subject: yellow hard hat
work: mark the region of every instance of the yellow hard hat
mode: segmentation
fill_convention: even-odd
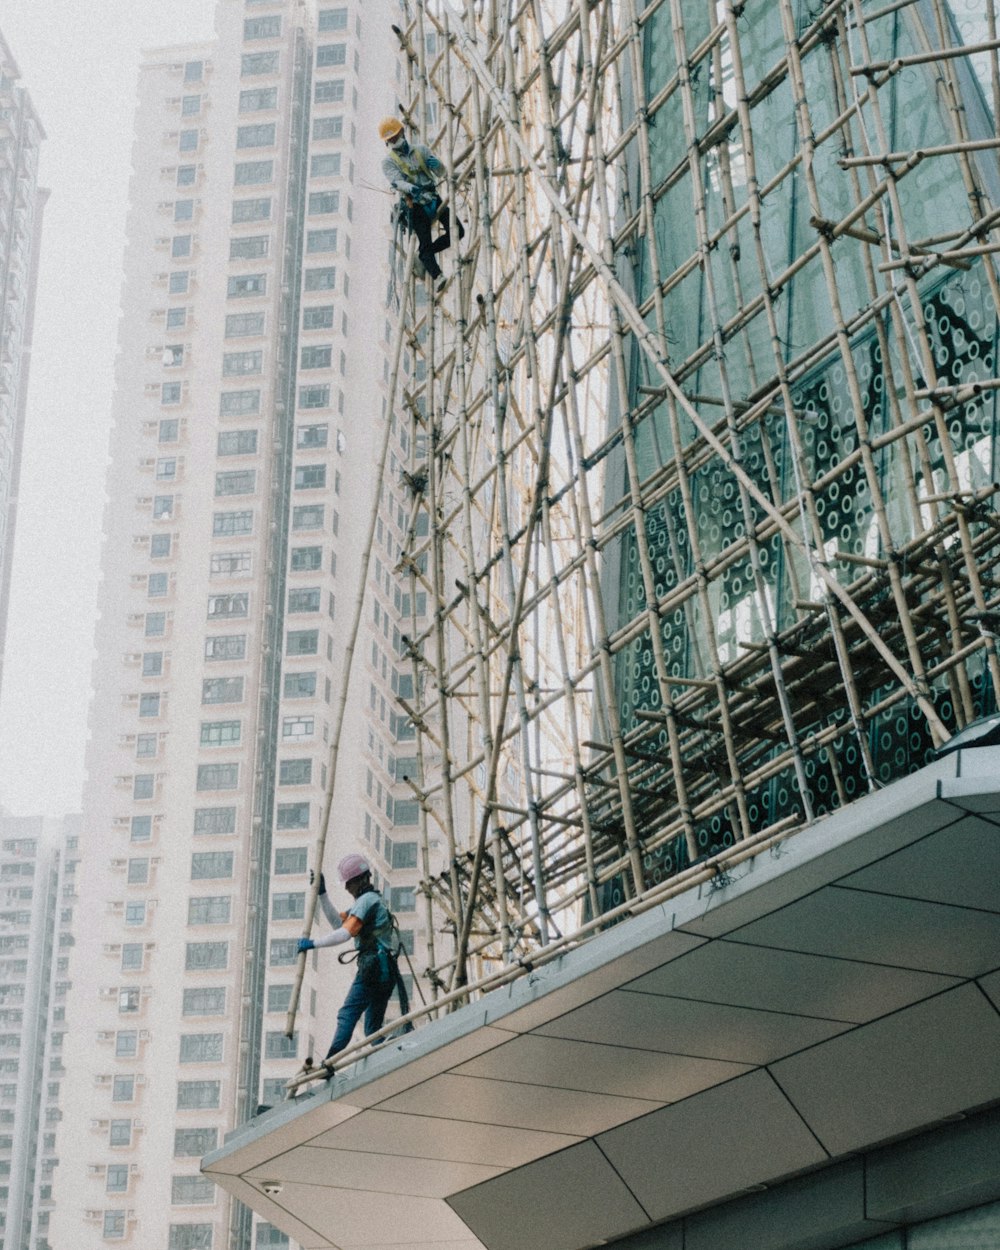
[[[378,132],[381,139],[385,141],[402,133],[403,129],[402,123],[396,117],[387,117],[380,122],[378,128]]]

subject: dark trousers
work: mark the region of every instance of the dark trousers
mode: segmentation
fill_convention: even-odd
[[[345,1049],[350,1043],[356,1026],[361,1016],[365,1016],[365,1036],[369,1035],[382,1027],[388,1004],[396,983],[394,978],[378,984],[373,987],[364,985],[360,977],[356,975],[337,1017],[337,1027],[327,1055],[327,1059]]]

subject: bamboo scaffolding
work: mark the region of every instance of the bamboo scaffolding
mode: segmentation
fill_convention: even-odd
[[[721,848],[737,859],[808,822],[922,763],[931,748],[1000,700],[996,617],[1000,531],[991,503],[1000,239],[994,118],[1000,95],[994,6],[963,43],[942,0],[834,1],[812,15],[779,0],[765,65],[747,32],[762,17],[731,1],[527,0],[513,4],[408,0],[402,41],[410,77],[402,113],[424,121],[469,229],[445,260],[455,268],[448,291],[425,309],[411,292],[404,334],[424,368],[396,403],[396,419],[410,425],[411,516],[399,570],[429,601],[429,619],[406,623],[414,696],[399,703],[416,725],[422,874],[433,1010],[449,1010],[687,883],[709,879],[699,861]],[[924,83],[932,120],[919,129],[894,120],[896,94]],[[947,216],[924,211],[921,188],[954,183]],[[984,92],[972,108],[967,84],[976,62]],[[445,855],[430,852],[429,824],[444,835]]]

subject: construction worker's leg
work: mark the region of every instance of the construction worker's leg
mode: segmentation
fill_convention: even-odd
[[[417,237],[418,243],[418,255],[428,274],[435,280],[442,275],[434,254],[435,250],[431,235],[431,219],[423,208],[418,205],[414,205],[410,212],[410,219],[413,230]]]
[[[337,1028],[326,1057],[329,1058],[343,1050],[349,1045],[358,1021],[370,1006],[370,997],[368,989],[362,984],[360,977],[356,976],[337,1016]]]
[[[365,1035],[367,1036],[381,1028],[384,1021],[385,1013],[395,985],[395,981],[390,979],[377,986],[369,991],[370,999],[365,1015]]]

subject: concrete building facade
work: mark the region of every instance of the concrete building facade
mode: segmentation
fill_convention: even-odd
[[[288,1245],[288,1239],[199,1174],[199,1158],[262,1103],[273,1104],[307,1055],[324,1055],[350,974],[330,953],[309,956],[295,1037],[284,1034],[326,786],[330,741],[373,498],[371,465],[382,440],[396,316],[387,302],[388,201],[382,189],[377,121],[396,106],[398,56],[383,34],[392,18],[389,4],[303,4],[293,0],[219,0],[215,41],[151,52],[141,70],[126,255],[79,885],[90,926],[75,953],[73,1000],[83,1028],[69,1055],[52,1244],[100,1247],[117,1243],[167,1250]],[[402,605],[395,579],[403,505],[388,489],[382,501],[344,733],[326,865],[353,849],[367,853],[411,945],[424,939],[415,922],[416,847],[393,833],[396,762],[407,729],[394,710],[393,635]],[[392,430],[392,465],[399,466],[406,434]]]
[[[53,819],[0,815],[0,1101],[0,1212],[2,1216],[2,1243],[6,1250],[47,1250],[54,1172],[58,1162],[56,1139],[61,1114],[64,1042],[68,1029],[69,962],[73,941],[80,818]]]
[[[47,192],[37,185],[39,149],[45,133],[28,93],[19,84],[20,73],[16,61],[0,30],[0,685],[3,677],[3,662],[26,402],[30,362],[35,292],[43,213]]]

